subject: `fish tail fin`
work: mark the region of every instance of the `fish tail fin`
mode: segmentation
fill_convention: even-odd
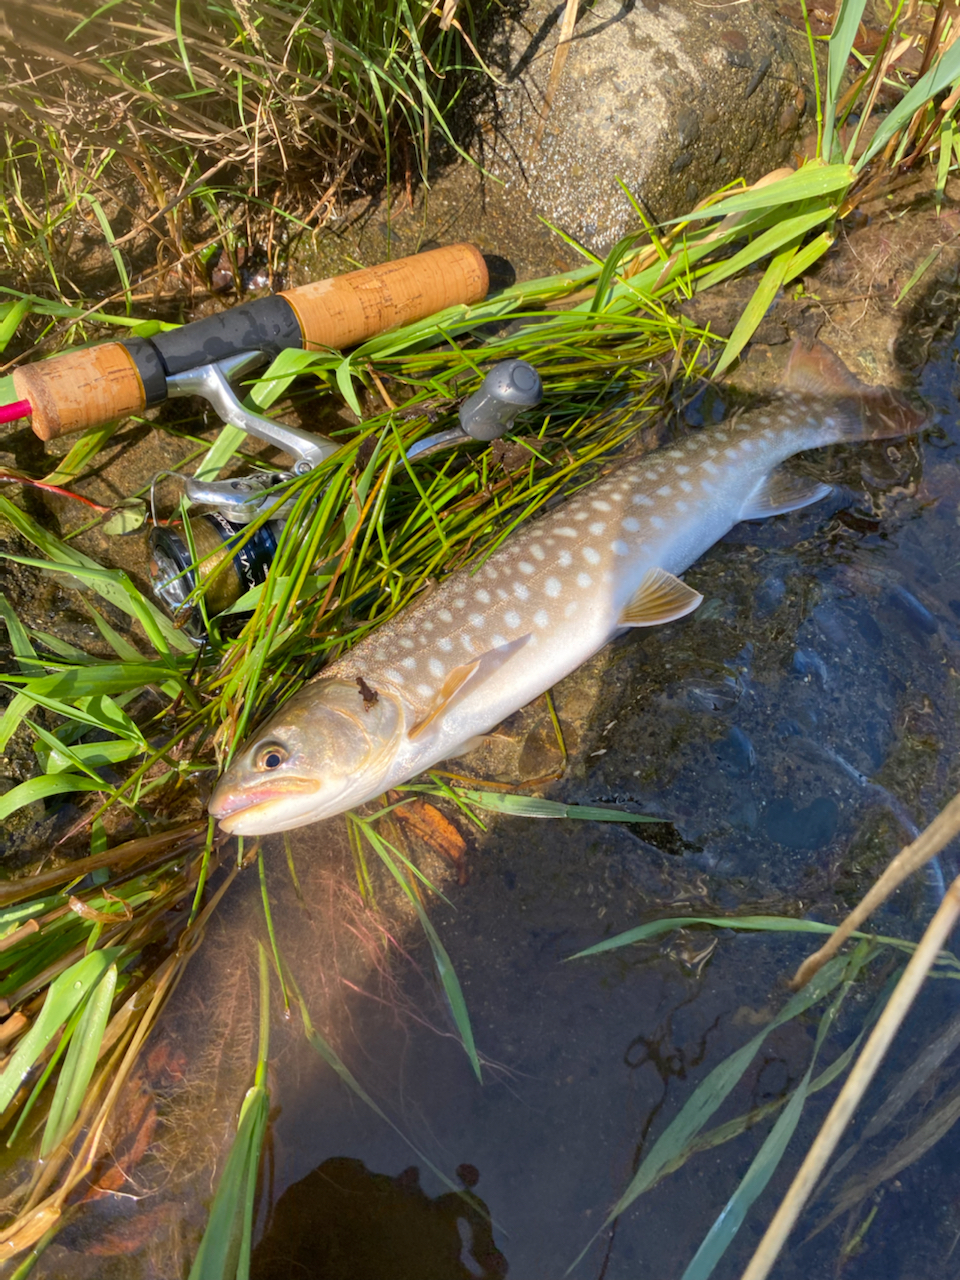
[[[899,437],[917,432],[927,420],[927,413],[910,403],[898,390],[884,386],[871,386],[860,381],[834,352],[818,341],[806,348],[799,339],[792,350],[781,385],[781,391],[831,402],[833,409],[823,423],[830,428],[831,438],[837,440],[866,440]]]

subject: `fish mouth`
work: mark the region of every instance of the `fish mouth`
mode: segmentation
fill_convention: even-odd
[[[216,789],[208,804],[208,811],[218,822],[222,830],[228,834],[261,834],[283,829],[275,824],[259,831],[257,819],[275,809],[276,805],[288,797],[313,797],[320,789],[320,783],[314,779],[302,778],[288,778],[248,789],[237,791]],[[251,830],[250,819],[254,825]],[[246,829],[238,830],[242,826]]]

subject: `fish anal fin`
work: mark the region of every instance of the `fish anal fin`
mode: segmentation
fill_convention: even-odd
[[[819,501],[832,491],[832,486],[792,472],[783,467],[778,467],[762,479],[748,497],[740,512],[740,519],[745,520],[761,519],[794,511]]]
[[[447,675],[423,716],[408,731],[408,739],[414,740],[419,737],[445,713],[451,709],[468,691],[472,692],[481,683],[499,670],[501,666],[529,641],[532,633],[528,633],[500,647],[487,651],[472,661],[453,668]]]
[[[646,574],[620,616],[619,624],[623,626],[649,626],[665,623],[682,617],[693,611],[703,601],[703,596],[672,574],[660,568],[653,568]]]

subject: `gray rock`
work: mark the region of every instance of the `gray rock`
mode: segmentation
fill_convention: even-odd
[[[689,0],[598,0],[579,15],[563,74],[537,146],[536,139],[564,6],[548,0],[533,0],[510,33],[506,85],[500,92],[492,171],[514,187],[525,188],[537,212],[595,251],[603,252],[639,222],[619,178],[655,221],[682,214],[711,192],[740,176],[752,181],[784,163],[796,143],[803,115],[811,98],[809,57],[804,39],[764,2],[714,8]]]

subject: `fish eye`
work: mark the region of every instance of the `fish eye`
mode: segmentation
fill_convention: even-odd
[[[276,769],[288,759],[288,751],[276,742],[261,747],[255,758],[255,767],[262,772]]]

